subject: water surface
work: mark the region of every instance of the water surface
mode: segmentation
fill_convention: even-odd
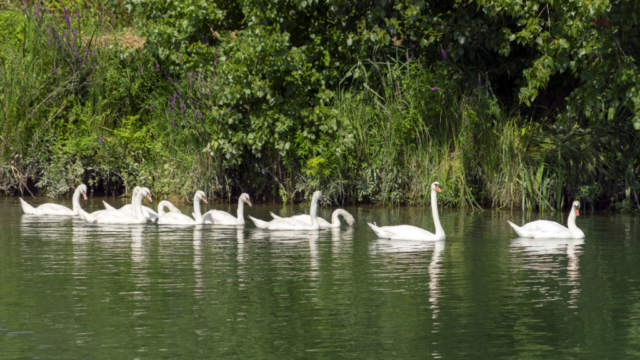
[[[565,217],[505,211],[444,211],[441,215],[447,241],[425,242],[378,240],[365,223],[375,221],[378,225],[413,224],[433,231],[430,209],[408,208],[346,207],[356,217],[356,227],[314,232],[269,232],[257,229],[250,223],[243,228],[132,226],[99,226],[68,218],[41,218],[23,215],[17,198],[0,198],[0,358],[92,358],[314,358],[445,359],[478,358],[504,359],[637,358],[640,354],[640,254],[638,240],[639,221],[637,216],[583,211],[576,224],[586,233],[586,240],[519,240],[505,221],[520,223],[541,218],[566,221]],[[245,209],[246,214],[268,220],[270,211],[283,216],[306,212],[305,208],[277,205],[258,205]],[[82,203],[87,210],[101,209],[101,198]],[[319,214],[329,220],[333,208],[322,208]],[[213,205],[235,214],[236,205]],[[188,203],[180,205],[184,213],[191,213]],[[47,199],[27,199],[35,205]]]

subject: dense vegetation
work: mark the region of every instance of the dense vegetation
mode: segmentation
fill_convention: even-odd
[[[57,0],[4,6],[0,14],[0,190],[6,193],[43,191],[52,196],[64,195],[78,182],[86,182],[96,191],[115,194],[140,183],[160,194],[189,194],[198,189],[227,200],[245,191],[262,200],[298,201],[315,189],[322,189],[330,201],[396,204],[427,204],[429,184],[437,179],[444,185],[443,202],[450,207],[481,206],[559,209],[578,196],[593,207],[637,208],[640,170],[640,89],[636,58],[640,55],[640,5],[633,0],[557,1],[477,0],[423,1],[224,0],[213,3],[200,0],[79,2]]]

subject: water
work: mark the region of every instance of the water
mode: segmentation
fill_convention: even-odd
[[[73,219],[48,219],[23,216],[17,198],[1,198],[0,203],[0,358],[255,358],[268,359],[295,358],[452,359],[469,358],[504,359],[637,358],[640,353],[640,250],[637,237],[640,222],[637,216],[582,212],[577,222],[586,234],[586,240],[518,240],[505,220],[521,223],[535,219],[540,215],[505,211],[445,211],[441,216],[448,240],[428,243],[378,240],[365,223],[374,220],[380,225],[407,223],[433,230],[430,209],[362,207],[347,208],[356,218],[356,227],[307,233],[273,234],[248,225],[244,228],[184,228],[149,226],[95,226]],[[259,205],[246,209],[246,213],[267,220],[269,210],[281,215],[305,212],[305,208]],[[82,203],[86,210],[101,208],[99,199]],[[328,219],[333,209],[322,208],[319,214]],[[191,212],[187,204],[180,206],[185,214]],[[235,206],[215,206],[235,212]],[[554,214],[543,216],[558,221]]]

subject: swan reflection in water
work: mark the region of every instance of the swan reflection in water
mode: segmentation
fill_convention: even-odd
[[[544,271],[546,274],[542,277],[551,277],[560,280],[557,270],[564,268],[558,259],[552,255],[566,254],[567,260],[566,270],[567,274],[566,283],[562,284],[571,287],[569,291],[570,297],[568,301],[570,308],[576,308],[577,304],[578,296],[580,292],[579,271],[579,257],[582,252],[582,246],[584,243],[584,239],[542,239],[519,238],[512,240],[511,245],[512,249],[525,255],[526,263],[518,267],[531,270]],[[547,296],[547,300],[557,300],[560,299],[545,292],[548,287],[537,287]]]
[[[440,287],[442,260],[446,242],[445,240],[431,241],[415,241],[378,239],[372,244],[371,251],[372,255],[388,254],[393,257],[393,264],[405,263],[412,267],[416,266],[420,269],[424,268],[424,252],[431,250],[433,251],[427,270],[429,275],[429,297],[430,307],[432,311],[432,319],[437,319],[439,315],[439,299],[441,296],[441,291]],[[434,327],[438,326],[438,323],[433,323]],[[433,332],[438,332],[436,328]]]
[[[310,261],[311,277],[316,278],[319,272],[318,251],[318,240],[321,233],[326,234],[327,232],[319,230],[304,231],[286,230],[279,231],[277,230],[269,230],[255,229],[251,234],[251,240],[257,240],[268,241],[275,244],[272,247],[272,251],[281,252],[287,252],[298,253],[302,251],[306,252],[306,250],[302,250],[301,244],[308,244],[308,249],[310,256]]]

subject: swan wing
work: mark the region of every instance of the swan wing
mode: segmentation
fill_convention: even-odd
[[[57,204],[49,203],[38,206],[37,210],[40,215],[68,216],[72,216],[77,214],[73,210],[65,206]]]
[[[102,201],[104,206],[106,210],[117,210],[116,208],[107,203],[104,200]]]
[[[226,212],[217,210],[211,210],[204,214],[205,221],[212,221],[213,224],[230,225],[234,225],[238,223],[238,219],[234,216]]]
[[[400,240],[438,240],[434,234],[430,232],[420,228],[414,226],[408,225],[386,226],[379,227],[370,223],[369,225],[376,234],[377,234],[379,238],[391,239]]]
[[[517,226],[510,222],[509,222],[519,236],[531,238],[563,238],[572,236],[570,230],[566,227],[556,222],[545,220],[538,220],[526,224],[520,227]]]
[[[96,223],[107,224],[136,224],[143,223],[137,219],[131,214],[122,211],[116,210],[103,210],[92,213],[91,216]],[[143,221],[146,222],[146,219]]]
[[[167,225],[195,225],[195,220],[188,216],[183,214],[175,213],[170,212],[165,214],[158,219],[157,223]]]

